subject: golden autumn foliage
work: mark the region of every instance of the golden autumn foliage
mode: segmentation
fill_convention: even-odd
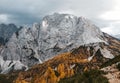
[[[73,69],[69,69],[67,72],[67,77],[70,77],[74,75],[74,70]]]
[[[70,68],[70,65],[76,63],[87,63],[88,61],[88,60],[84,58],[82,54],[78,54],[74,55],[70,53],[72,52],[66,52],[68,53],[63,53],[59,55],[54,57],[53,59],[49,60],[43,64],[37,65],[32,68],[33,71],[32,72],[34,71],[35,72],[29,75],[33,75],[33,74],[35,75],[31,77],[33,77],[32,79],[32,83],[58,83],[59,80],[65,78],[70,77],[74,75],[74,70]],[[56,71],[58,74],[59,75],[56,75]],[[53,70],[56,68],[58,70]],[[31,83],[31,79],[30,82]]]
[[[60,79],[67,77],[70,77],[74,75],[74,70],[69,68],[71,67],[67,64],[66,65],[62,64],[59,64],[57,70],[60,75],[59,78]],[[66,69],[65,70],[65,68],[66,68]]]
[[[29,83],[24,80],[21,80],[19,79],[14,82],[16,83]]]
[[[45,73],[43,73],[45,74],[41,76],[37,75],[33,81],[35,83],[58,83],[59,80],[63,78],[72,76],[74,73],[74,71],[73,70],[68,68],[65,69],[65,65],[63,64],[59,64],[57,68],[57,71],[56,72],[59,73],[59,76],[56,76],[55,72],[55,70],[54,70],[50,67],[48,67]],[[24,80],[21,79],[23,78],[19,78],[14,82],[17,83],[30,83],[32,82],[27,82]],[[66,65],[67,68],[68,66],[69,65]],[[22,76],[21,75],[21,77],[22,77]]]
[[[62,73],[64,70],[64,64],[59,64],[57,68],[58,73]]]
[[[46,77],[47,83],[56,83],[57,82],[57,78],[54,71],[51,67],[48,67],[48,69],[45,74],[47,75],[47,79]]]
[[[61,72],[59,77],[60,79],[65,77],[65,72]]]
[[[41,78],[37,77],[39,78],[36,77],[36,80],[35,78],[34,83],[46,83],[46,81],[44,77],[42,76]]]
[[[57,71],[56,72],[59,73],[59,76],[56,76],[55,72],[55,70],[54,70],[50,67],[48,67],[45,73],[43,73],[45,74],[40,77],[36,77],[36,80],[35,78],[34,83],[58,83],[59,80],[66,77],[70,77],[70,76],[74,75],[74,73],[73,69],[66,68],[65,70],[65,65],[63,64],[59,64],[57,68]],[[66,67],[69,67],[67,64]]]
[[[96,66],[98,70],[101,63],[105,61],[105,59],[100,58],[98,59],[97,55],[96,57],[95,55],[91,61],[88,61],[88,57],[92,56],[93,54],[93,50],[91,49],[90,48],[88,52],[88,48],[84,46],[81,46],[81,47],[73,49],[72,51],[64,53],[62,53],[58,55],[57,55],[53,58],[48,60],[41,64],[37,64],[32,67],[32,68],[27,71],[22,72],[22,76],[20,75],[19,74],[15,82],[16,83],[58,83],[58,81],[64,78],[66,78],[70,77],[79,72],[89,71],[87,70],[91,69],[96,69]],[[113,42],[111,46],[108,48],[117,49],[115,50],[120,50],[119,46],[120,44],[120,42],[114,41],[111,37],[110,41]],[[76,65],[72,68],[71,69],[71,65],[75,65],[74,64]],[[117,52],[114,54],[117,55]]]
[[[20,77],[16,79],[13,83],[29,83],[23,79],[21,73],[20,75],[19,73]]]
[[[59,79],[66,77],[65,76],[65,71],[64,64],[59,64],[57,68],[57,72],[60,74]]]
[[[48,67],[48,68],[44,75],[43,74],[43,78],[42,76],[40,80],[39,81],[41,82],[35,82],[38,83],[57,83],[57,78],[54,71],[51,67]]]

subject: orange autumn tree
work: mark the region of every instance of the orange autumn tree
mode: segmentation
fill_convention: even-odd
[[[59,79],[60,79],[65,77],[65,69],[64,64],[59,64],[57,68],[57,72],[60,74]]]
[[[57,83],[57,78],[54,71],[51,67],[48,67],[48,68],[44,76],[45,76],[46,80],[46,83]]]
[[[58,81],[57,76],[55,74],[54,70],[50,67],[48,67],[48,68],[44,74],[45,75],[42,75],[39,79],[39,76],[35,78],[34,83],[57,83]]]
[[[23,79],[23,75],[20,73],[19,75],[20,77],[16,79],[13,83],[29,83]]]
[[[46,80],[47,79],[43,76],[40,77],[38,76],[37,75],[33,81],[35,83],[47,83]]]
[[[74,70],[69,68],[71,67],[67,64],[66,65],[62,64],[59,64],[57,68],[57,72],[60,74],[59,79],[67,77],[70,77],[74,75]],[[66,69],[65,70],[65,68],[66,68]]]
[[[74,70],[72,69],[70,69],[69,65],[65,64],[67,65],[61,64],[59,64],[57,68],[57,71],[55,71],[59,73],[59,74],[58,78],[55,73],[54,69],[53,69],[50,67],[48,67],[48,68],[44,74],[44,75],[39,78],[38,76],[37,79],[33,82],[36,83],[58,83],[59,80],[66,77],[70,77],[74,75]],[[65,68],[66,68],[66,69],[65,70]]]
[[[17,79],[14,83],[29,83],[24,80]]]
[[[65,76],[70,77],[74,75],[74,70],[72,69],[68,69],[67,71],[67,75]]]

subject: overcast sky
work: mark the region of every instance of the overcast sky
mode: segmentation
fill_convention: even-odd
[[[46,15],[51,14],[55,12],[64,13],[68,13],[73,14],[79,16],[83,16],[89,19],[95,23],[96,25],[100,27],[102,31],[106,32],[113,35],[120,34],[120,0],[0,0],[0,23],[14,23],[18,25],[29,24],[31,24],[35,22],[40,22],[41,19]]]

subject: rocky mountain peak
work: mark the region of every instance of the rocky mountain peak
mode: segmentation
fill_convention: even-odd
[[[31,66],[38,63],[41,63],[53,57],[58,54],[62,53],[67,52],[82,45],[86,45],[92,43],[106,42],[104,35],[100,30],[98,27],[93,24],[88,20],[86,18],[74,16],[75,15],[66,14],[62,14],[54,13],[56,14],[45,16],[43,19],[40,23],[41,24],[36,23],[31,27],[26,26],[16,33],[13,34],[12,38],[10,38],[10,39],[6,45],[6,46],[2,51],[0,55],[2,58],[3,56],[3,62],[0,62],[1,67],[2,65],[2,63],[8,61],[7,64],[10,64],[3,67],[1,71],[5,71],[4,72],[8,70],[4,70],[5,67],[9,69],[10,68],[16,64],[20,65],[21,67],[14,69],[20,69],[18,68],[26,67],[26,69]],[[11,64],[12,63],[14,64]]]

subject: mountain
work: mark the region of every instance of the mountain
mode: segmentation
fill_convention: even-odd
[[[18,30],[17,26],[13,24],[7,24],[9,25],[4,24],[0,24],[0,44],[6,44],[4,43],[8,42],[9,39],[13,34],[15,32]]]
[[[69,57],[73,57],[70,60],[70,62],[77,63],[89,62],[94,59],[94,57],[98,58],[94,60],[97,60],[95,64],[100,64],[119,55],[120,51],[120,41],[100,31],[100,30],[97,26],[93,24],[87,19],[83,17],[78,17],[73,15],[67,14],[62,14],[54,13],[56,14],[45,16],[43,19],[39,24],[37,23],[33,24],[33,27],[25,26],[20,30],[13,34],[12,36],[1,51],[0,56],[0,67],[1,73],[7,73],[14,70],[27,70],[31,67],[36,64],[41,64],[42,66],[38,67],[40,68],[39,73],[43,72],[41,71],[42,68],[44,73],[46,69],[47,71],[47,63],[50,65],[56,64],[56,67],[60,64],[65,61],[69,61]],[[54,57],[62,53],[68,53],[71,52],[63,57],[67,57],[64,60],[62,56],[59,56],[62,58],[56,59],[54,60],[53,56]],[[38,73],[33,72],[39,69],[37,68],[33,70],[31,68],[32,73]],[[50,58],[51,63],[48,63],[47,60],[49,61]],[[95,68],[98,66],[100,65],[96,65]],[[74,61],[74,57],[75,59],[77,61]],[[54,61],[59,61],[61,62],[56,62]],[[77,49],[77,52],[74,50]],[[75,54],[78,53],[78,55]],[[73,56],[77,55],[76,56],[76,57]],[[51,62],[53,60],[54,62]],[[72,56],[71,54],[72,51]],[[99,60],[100,57],[100,62]],[[101,61],[102,58],[102,62]]]
[[[82,80],[84,83],[88,83],[90,82],[90,78],[94,80],[92,81],[91,79],[91,83],[96,83],[95,81],[97,81],[97,83],[108,83],[109,82],[104,82],[103,79],[106,80],[108,79],[103,77],[105,76],[103,76],[105,73],[101,76],[101,74],[99,70],[104,67],[109,66],[112,64],[116,63],[120,61],[120,49],[119,44],[120,46],[120,41],[115,38],[112,37],[107,34],[103,33],[105,38],[109,41],[109,44],[105,44],[104,42],[94,43],[83,45],[79,46],[79,47],[72,50],[68,52],[62,53],[49,60],[44,62],[44,63],[37,65],[34,66],[27,71],[23,72],[20,72],[16,80],[15,79],[15,83],[24,82],[32,83],[30,82],[36,83],[40,83],[38,82],[45,83],[59,83],[57,82],[64,83],[69,83],[70,81],[67,82],[66,80],[71,80],[72,83],[80,83]],[[79,75],[77,79],[76,81],[72,79],[77,75]],[[103,81],[98,81],[101,79]],[[83,75],[82,78],[80,75]],[[111,82],[109,83],[113,83],[115,82]],[[70,77],[73,76],[73,78]],[[88,79],[86,80],[85,82],[85,79]],[[89,81],[87,82],[86,82],[87,80]],[[86,74],[86,77],[83,76],[85,76]],[[93,76],[96,75],[98,76]],[[89,78],[87,77],[90,76]],[[65,80],[66,77],[67,79]],[[62,80],[63,78],[63,81],[60,80]],[[79,79],[80,81],[77,80]],[[113,56],[114,54],[114,58]],[[85,71],[85,75],[84,74]],[[96,71],[97,70],[99,71]],[[87,72],[88,71],[90,72]],[[92,76],[94,77],[91,77]]]
[[[1,55],[1,63],[0,63],[2,68],[1,69],[2,73],[4,73],[12,69],[10,68],[14,66],[14,67],[15,70],[23,68],[29,69],[27,68],[30,67],[35,64],[44,62],[45,61],[49,59],[58,54],[72,50],[72,49],[80,46],[81,45],[97,42],[106,42],[106,41],[103,36],[103,33],[93,24],[88,20],[86,18],[73,16],[74,15],[64,14],[58,14],[56,13],[52,15],[45,16],[40,24],[35,24],[31,27],[26,26],[24,27],[19,31],[13,34],[12,36],[7,43],[4,49],[2,50]],[[4,66],[1,65],[5,64],[4,65]]]

